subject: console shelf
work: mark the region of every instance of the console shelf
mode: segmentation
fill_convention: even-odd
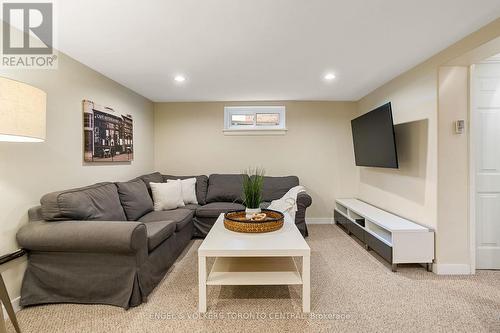
[[[335,204],[334,219],[336,224],[342,227],[350,234],[352,234],[364,243],[366,248],[373,250],[386,260],[392,264],[393,271],[397,270],[397,264],[406,263],[426,263],[429,270],[434,258],[434,234],[433,230],[375,207],[357,199],[338,199]]]

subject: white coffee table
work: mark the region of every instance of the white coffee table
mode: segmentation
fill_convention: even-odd
[[[268,233],[256,234],[248,234],[235,232],[225,229],[223,221],[225,215],[221,214],[201,245],[198,250],[199,276],[199,312],[206,312],[207,308],[206,293],[207,285],[302,285],[302,302],[303,312],[310,312],[310,248],[293,222],[286,218],[284,225],[280,230]],[[215,263],[207,276],[207,257],[216,257]],[[297,266],[294,257],[302,257],[302,275]]]

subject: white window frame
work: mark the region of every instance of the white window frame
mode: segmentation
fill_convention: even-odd
[[[224,134],[229,135],[282,135],[286,133],[286,110],[285,106],[224,106]],[[257,115],[261,113],[275,113],[279,114],[280,120],[278,125],[256,125]],[[254,115],[254,125],[233,125],[231,120],[233,115]]]

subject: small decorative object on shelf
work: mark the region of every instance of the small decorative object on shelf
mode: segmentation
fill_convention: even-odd
[[[280,212],[272,210],[263,209],[261,213],[253,214],[248,220],[246,211],[234,211],[226,213],[224,217],[224,226],[231,231],[246,233],[262,233],[274,231],[281,229],[284,223],[284,215]]]
[[[246,219],[249,220],[256,214],[261,213],[260,205],[262,201],[262,190],[265,171],[261,168],[254,168],[256,169],[249,168],[246,172],[246,174],[243,179],[243,194],[244,204],[246,208]]]

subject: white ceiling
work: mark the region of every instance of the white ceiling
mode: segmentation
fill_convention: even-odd
[[[57,10],[59,49],[81,62],[154,101],[289,100],[357,100],[377,87],[500,16],[500,0],[206,0],[62,0],[57,3]],[[328,84],[321,79],[327,71],[334,71],[337,78]],[[176,74],[184,74],[188,78],[182,85],[173,81]]]

